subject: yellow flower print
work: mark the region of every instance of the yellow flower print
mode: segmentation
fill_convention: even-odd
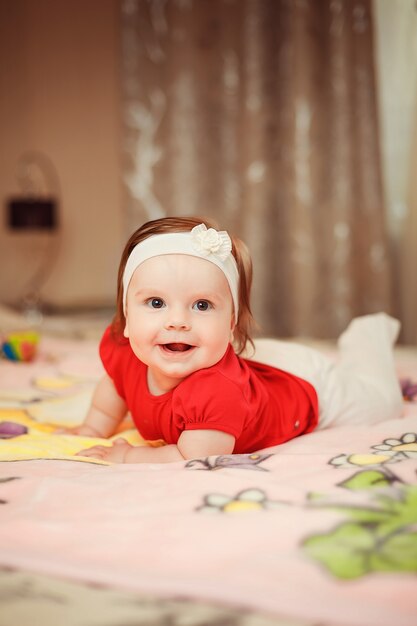
[[[362,467],[373,467],[397,462],[403,459],[393,454],[378,454],[374,453],[366,454],[342,454],[333,458],[328,462],[333,466],[341,468]]]
[[[403,460],[406,458],[417,458],[417,433],[406,433],[399,439],[390,438],[383,441],[383,443],[372,447],[387,456],[391,456],[402,457],[397,460]]]
[[[196,510],[205,513],[237,513],[279,509],[285,504],[283,503],[269,500],[264,492],[256,488],[243,490],[234,496],[227,496],[223,494],[210,494],[205,496],[203,505]]]

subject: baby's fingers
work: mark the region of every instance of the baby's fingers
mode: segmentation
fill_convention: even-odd
[[[108,447],[99,445],[98,446],[94,446],[90,448],[84,449],[78,452],[76,455],[83,456],[98,458],[104,458],[106,455],[108,451]]]

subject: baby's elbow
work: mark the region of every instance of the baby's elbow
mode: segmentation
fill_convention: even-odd
[[[200,429],[196,430],[184,431],[181,435],[177,444],[179,452],[186,460],[204,457],[222,455],[232,454],[235,446],[235,438],[228,433],[215,430]]]

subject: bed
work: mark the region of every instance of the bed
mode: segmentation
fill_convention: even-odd
[[[218,456],[171,464],[112,465],[75,455],[81,448],[98,440],[55,434],[56,426],[81,421],[102,370],[97,354],[98,334],[74,332],[67,333],[44,330],[36,357],[30,364],[0,359],[0,626],[39,624],[126,625],[329,626],[416,626],[417,606],[417,349],[397,348],[397,369],[404,393],[404,417],[369,427],[333,428],[301,436],[281,446],[248,455]],[[142,441],[127,421],[123,434],[131,442]],[[325,344],[322,349],[332,355],[333,346]]]

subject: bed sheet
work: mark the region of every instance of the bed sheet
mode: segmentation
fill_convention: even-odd
[[[86,442],[53,434],[54,425],[81,421],[101,369],[96,342],[44,338],[38,359],[32,364],[0,362],[0,424],[9,421],[26,426],[29,432],[17,438],[0,440],[0,563],[7,578],[34,572],[40,577],[57,577],[68,585],[103,585],[112,592],[159,599],[162,604],[183,598],[192,603],[222,608],[236,619],[275,619],[275,623],[320,624],[324,626],[414,626],[417,607],[417,406],[416,401],[417,357],[413,350],[398,351],[397,362],[405,397],[403,418],[369,427],[335,428],[304,435],[281,446],[246,455],[226,455],[171,464],[113,465],[93,462],[73,454]],[[128,428],[125,436],[138,436]]]

